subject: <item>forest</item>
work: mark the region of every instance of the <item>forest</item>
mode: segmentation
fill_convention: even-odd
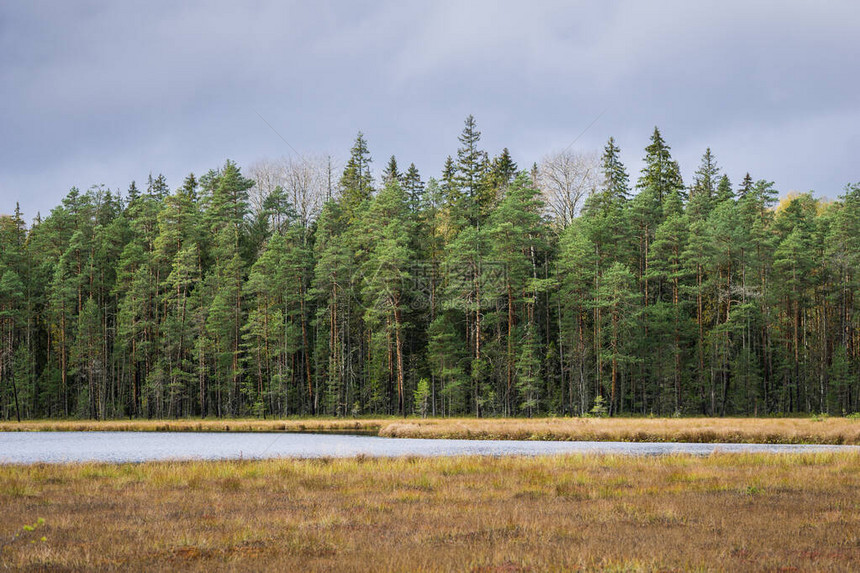
[[[439,176],[424,179],[413,164],[403,171],[393,156],[375,178],[368,143],[360,132],[344,165],[335,172],[330,160],[300,157],[253,165],[245,173],[231,160],[199,177],[191,174],[172,191],[163,176],[150,177],[144,189],[133,182],[123,194],[98,185],[84,192],[73,187],[57,207],[27,224],[20,209],[0,217],[0,419],[415,415],[528,416],[562,415],[757,416],[808,413],[853,414],[860,408],[860,185],[848,184],[838,200],[825,200],[808,193],[780,197],[772,182],[747,176],[733,185],[708,148],[688,184],[657,127],[644,151],[644,167],[634,183],[621,161],[619,145],[610,137],[601,155],[562,151],[522,170],[505,148],[495,157],[482,150],[476,121],[470,115]]]

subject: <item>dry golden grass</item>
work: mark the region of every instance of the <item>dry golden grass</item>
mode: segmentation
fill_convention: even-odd
[[[168,431],[191,432],[220,432],[224,431],[245,432],[363,432],[376,434],[388,420],[368,419],[316,418],[296,419],[226,419],[175,419],[153,420],[111,420],[107,421],[87,420],[48,420],[17,422],[0,422],[0,431]]]
[[[305,419],[266,420],[254,419],[71,421],[0,422],[0,431],[293,431],[365,432],[390,437],[423,438],[628,441],[719,443],[860,444],[860,420],[834,417],[810,418],[502,418],[477,419],[473,418],[397,419],[392,418],[364,419],[313,418]]]
[[[0,466],[0,568],[37,571],[120,570],[434,571],[441,570],[488,572],[599,570],[856,571],[860,568],[860,455],[828,453],[788,455],[717,454],[707,457],[676,456],[664,457],[576,456],[529,458],[371,458],[167,463]]]
[[[380,435],[392,437],[429,438],[549,440],[653,442],[733,443],[843,444],[860,445],[860,421],[846,418],[594,418],[480,419],[460,419],[393,420],[381,426]]]

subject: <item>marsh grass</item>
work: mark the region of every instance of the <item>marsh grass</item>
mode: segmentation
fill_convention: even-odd
[[[439,419],[392,421],[381,425],[380,435],[390,437],[419,438],[546,440],[647,442],[806,444],[843,444],[860,445],[860,419],[829,418],[548,418],[526,419]]]
[[[349,420],[333,418],[311,418],[309,419],[275,419],[271,420],[253,419],[182,419],[160,420],[110,420],[106,421],[88,420],[48,420],[17,422],[0,422],[0,431],[133,431],[156,432],[348,432],[376,434],[387,421],[375,419]]]
[[[689,456],[643,457],[581,455],[529,458],[355,458],[341,459],[0,466],[0,567],[24,570],[274,570],[417,571],[721,570],[848,571],[860,569],[860,455],[847,453],[813,454],[716,454],[703,458]],[[15,534],[42,518],[37,544]]]
[[[204,420],[195,419],[177,420],[64,421],[0,422],[0,431],[156,431],[257,432],[327,432],[360,433],[402,438],[439,438],[592,441],[799,444],[837,444],[860,445],[860,419],[817,416],[808,418],[539,418],[529,419],[511,418],[367,419],[350,420],[330,418],[269,420],[250,419]]]

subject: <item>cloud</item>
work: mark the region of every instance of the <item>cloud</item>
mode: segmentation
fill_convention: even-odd
[[[343,157],[358,130],[364,130],[379,169],[392,153],[404,164],[415,161],[424,176],[438,175],[446,155],[455,153],[464,116],[474,113],[489,153],[507,146],[522,167],[568,145],[604,109],[605,113],[576,146],[599,149],[611,134],[619,141],[633,179],[653,125],[660,126],[686,174],[693,172],[706,145],[736,178],[748,170],[785,188],[837,189],[858,176],[854,170],[860,81],[851,67],[860,59],[860,44],[853,39],[860,6],[852,2],[610,2],[402,2],[175,2],[159,2],[7,3],[0,7],[0,168],[0,212],[21,200],[27,214],[50,209],[73,184],[85,189],[96,182],[120,189],[151,172],[164,172],[173,186],[187,173],[219,166],[227,156],[243,164],[292,152],[257,116],[259,112],[295,149]]]

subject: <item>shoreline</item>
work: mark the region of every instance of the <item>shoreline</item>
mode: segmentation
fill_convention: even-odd
[[[803,418],[487,418],[480,419],[472,418],[379,418],[357,419],[317,418],[261,420],[249,419],[113,420],[109,421],[79,420],[44,420],[24,422],[0,422],[0,431],[10,432],[91,431],[188,432],[267,432],[351,434],[397,438],[475,439],[492,440],[653,442],[696,443],[860,445],[860,420],[853,418],[831,417],[807,417]]]

